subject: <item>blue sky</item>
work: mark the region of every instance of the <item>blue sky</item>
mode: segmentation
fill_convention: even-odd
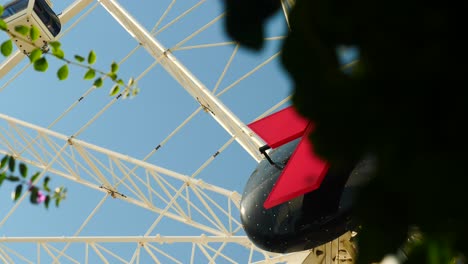
[[[129,100],[120,100],[111,106],[79,135],[78,139],[139,159],[144,157],[159,144],[186,118],[197,109],[198,103],[158,64],[137,82],[141,92],[137,97]],[[82,80],[83,70],[71,67],[69,80],[58,82],[54,71],[61,66],[61,62],[51,61],[49,72],[44,74],[35,72],[29,67],[9,84],[5,85],[29,61],[24,61],[0,81],[0,113],[46,128],[71,105],[91,88],[91,83]],[[0,236],[71,236],[76,232],[103,197],[103,193],[49,173],[52,177],[52,185],[65,185],[69,190],[68,196],[59,209],[52,208],[47,211],[24,202],[0,228]],[[163,167],[185,175],[191,175],[231,138],[210,116],[202,111],[159,150],[146,161],[151,164]],[[67,32],[61,40],[64,49],[68,57],[78,54],[86,55],[89,50],[94,49],[98,58],[96,68],[106,70],[112,61],[120,61],[137,46],[136,41],[99,5],[74,27],[69,29],[73,21],[63,26],[62,32]],[[291,85],[281,68],[278,58],[244,80],[219,98],[244,122],[248,123],[290,94]],[[121,200],[108,198],[81,232],[81,236],[143,236],[158,214]],[[195,178],[208,183],[240,193],[256,163],[237,143],[233,143]],[[234,49],[234,45],[219,47],[174,51],[174,55],[199,79],[210,89],[214,88],[226,64]],[[93,90],[74,108],[50,129],[68,136],[77,132],[113,99],[107,95],[112,83],[106,82],[103,88]],[[219,15],[221,11],[220,1],[210,0],[156,36],[163,45],[170,48]],[[278,51],[281,40],[269,41],[262,52],[254,53],[241,49],[237,54],[219,87],[219,91],[227,87]],[[171,1],[144,0],[140,1],[121,0],[121,4],[144,26],[150,30],[164,12]],[[123,78],[137,77],[155,61],[144,49],[140,48],[120,66],[119,74]],[[187,226],[169,219],[165,219],[150,233],[171,236],[199,235],[205,232]],[[222,20],[183,45],[188,46],[229,41],[225,36]],[[13,205],[9,197],[14,185],[4,184],[0,190],[0,219],[4,217]],[[199,1],[186,0],[177,2],[161,24],[161,28]],[[268,25],[268,36],[283,36],[286,29],[283,18],[279,13]],[[117,249],[128,261],[136,248],[125,245],[109,245],[108,249]],[[12,248],[32,257],[35,253],[35,246],[7,244]],[[71,246],[68,253],[81,261],[83,246],[79,244]],[[180,255],[186,254],[187,248],[161,245],[163,250]],[[247,256],[245,252],[233,247],[232,251],[224,250],[242,262]],[[54,9],[58,14],[73,1],[54,1]],[[42,251],[43,261],[47,262],[47,254]],[[131,197],[130,193],[123,188],[121,192]],[[0,127],[6,127],[6,122],[0,121]],[[145,171],[137,169],[137,174]]]

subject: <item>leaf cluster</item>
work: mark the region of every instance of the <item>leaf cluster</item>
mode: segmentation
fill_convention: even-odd
[[[7,155],[0,160],[0,188],[5,181],[17,184],[11,195],[13,201],[17,201],[21,197],[23,193],[28,192],[30,203],[37,205],[42,203],[47,210],[51,201],[53,201],[58,208],[60,202],[66,198],[67,189],[63,187],[58,187],[53,190],[49,187],[50,177],[48,176],[44,177],[41,185],[36,183],[42,175],[39,171],[31,175],[28,175],[28,169],[27,165],[21,162],[17,163],[15,157]]]
[[[283,45],[282,64],[294,82],[293,103],[300,113],[316,123],[316,129],[311,135],[315,152],[336,165],[359,159],[371,152],[378,159],[378,167],[373,181],[360,192],[354,215],[362,224],[358,237],[360,251],[358,263],[378,262],[386,254],[393,253],[406,242],[410,228],[418,227],[426,240],[413,250],[408,251],[408,263],[449,263],[460,254],[468,255],[468,243],[464,242],[468,234],[468,214],[465,209],[468,199],[464,194],[468,181],[467,129],[464,123],[468,113],[468,97],[463,88],[467,83],[464,72],[467,56],[464,48],[467,41],[462,35],[463,7],[450,3],[392,0],[377,1],[297,0],[290,14],[290,31]],[[278,10],[279,0],[261,1],[225,1],[228,11],[226,28],[231,37],[247,47],[257,49],[262,46],[263,30],[259,29],[271,15],[271,9]],[[336,50],[343,45],[359,49],[359,60],[348,74],[342,71]]]
[[[86,69],[82,79],[92,81],[94,86],[97,88],[103,87],[105,78],[109,78],[114,83],[109,92],[109,96],[116,96],[121,93],[124,98],[135,97],[140,91],[132,77],[126,84],[118,75],[119,66],[116,62],[112,62],[109,71],[105,71],[99,70],[93,67],[97,60],[97,55],[93,50],[89,51],[88,55],[84,56],[76,54],[72,59],[67,58],[64,51],[61,47],[61,43],[57,41],[48,42],[46,47],[38,47],[34,42],[40,37],[40,30],[34,26],[29,27],[23,25],[19,25],[14,27],[14,32],[8,30],[8,34],[13,38],[19,38],[36,48],[27,54],[34,69],[39,72],[46,72],[49,68],[48,55],[65,63],[57,69],[56,73],[58,80],[66,80],[69,76],[69,65],[73,65],[79,68]],[[8,39],[0,45],[0,52],[6,57],[11,55],[13,51],[13,43],[12,39]],[[0,30],[7,32],[7,24],[0,18]],[[3,12],[3,9],[0,5],[0,16]]]

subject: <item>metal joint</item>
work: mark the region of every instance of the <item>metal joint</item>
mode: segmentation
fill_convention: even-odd
[[[110,194],[112,198],[117,198],[117,196],[124,197],[122,198],[127,198],[127,196],[121,193],[117,192],[117,191],[105,186],[101,185],[99,188],[106,190],[108,194]]]

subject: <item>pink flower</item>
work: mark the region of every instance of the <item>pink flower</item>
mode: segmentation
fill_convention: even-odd
[[[39,204],[45,201],[46,200],[46,196],[40,191],[38,191],[37,203]]]

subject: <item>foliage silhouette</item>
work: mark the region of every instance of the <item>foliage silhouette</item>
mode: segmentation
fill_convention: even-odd
[[[360,193],[354,214],[363,224],[358,236],[359,254],[358,263],[378,262],[387,254],[403,250],[407,256],[407,263],[453,263],[460,255],[468,256],[468,244],[464,240],[468,234],[465,187],[468,181],[466,148],[468,131],[463,123],[467,115],[467,97],[463,90],[467,81],[464,77],[466,54],[463,48],[466,42],[461,36],[463,15],[456,4],[415,1],[389,0],[379,1],[297,0],[290,14],[290,31],[283,45],[282,62],[285,69],[292,78],[294,85],[293,102],[298,111],[318,125],[311,136],[315,151],[334,165],[358,159],[369,153],[376,156],[378,163],[375,179]],[[261,48],[265,21],[280,8],[280,0],[224,0],[227,10],[226,30],[230,37],[249,49],[257,50]],[[340,68],[336,49],[342,45],[358,48],[360,57],[351,74],[344,73]],[[408,240],[414,227],[421,236],[418,240]]]

